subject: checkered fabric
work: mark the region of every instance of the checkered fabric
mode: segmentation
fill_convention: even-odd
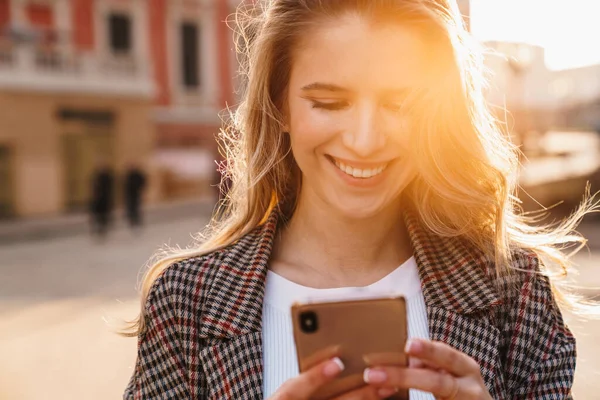
[[[261,314],[268,263],[279,219],[275,211],[266,223],[229,247],[201,257],[191,258],[171,266],[155,282],[145,305],[147,330],[139,336],[137,359],[134,372],[123,399],[262,399],[262,363]],[[423,228],[413,214],[407,214],[406,223],[414,250],[427,309],[431,338],[448,344],[471,356],[479,363],[486,386],[494,399],[572,399],[570,393],[575,367],[575,340],[565,324],[553,297],[548,279],[538,273],[538,259],[534,254],[522,251],[515,255],[516,266],[523,271],[498,279],[495,274],[494,265],[479,252],[458,239],[440,238]]]

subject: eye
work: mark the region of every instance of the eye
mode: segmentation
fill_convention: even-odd
[[[394,112],[395,113],[400,113],[404,108],[404,103],[402,102],[387,102],[389,103],[384,103],[383,106],[390,111]]]
[[[328,102],[321,102],[313,100],[312,101],[312,107],[315,108],[334,111],[341,110],[348,107],[350,104],[346,101]]]

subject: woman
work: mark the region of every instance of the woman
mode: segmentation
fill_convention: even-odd
[[[343,395],[340,399],[385,399],[401,388],[411,389],[411,399],[516,399],[569,398],[575,365],[575,339],[564,323],[553,294],[549,267],[539,262],[541,256],[566,269],[566,260],[555,247],[566,240],[583,240],[566,234],[586,211],[583,207],[563,228],[544,232],[526,225],[514,208],[516,152],[495,125],[482,100],[479,52],[472,48],[453,0],[273,0],[256,5],[259,10],[240,20],[247,77],[244,101],[235,114],[234,129],[225,137],[232,184],[226,210],[197,247],[165,256],[149,270],[143,285],[143,310],[134,330],[140,339],[136,368],[124,398],[131,399],[263,399],[305,399],[343,370],[343,364],[335,355],[303,374],[298,374],[290,327],[289,304],[310,295],[345,295],[357,287],[377,293],[396,288],[408,297],[410,368],[376,366],[365,371],[365,387]]]

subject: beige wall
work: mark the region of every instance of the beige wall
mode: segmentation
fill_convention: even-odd
[[[522,107],[538,109],[548,107],[551,103],[548,88],[548,83],[551,77],[551,72],[545,67],[545,56],[544,49],[538,46],[507,42],[487,42],[486,65],[490,72],[489,81],[489,88],[486,95],[490,104],[497,107],[518,108]],[[518,74],[512,69],[509,60],[512,60],[515,65],[521,65],[522,73]]]
[[[150,119],[150,103],[146,100],[89,97],[48,94],[2,93],[0,97],[0,143],[5,143],[12,147],[14,156],[14,190],[15,208],[17,216],[51,215],[64,212],[65,206],[64,169],[61,148],[62,125],[56,114],[60,108],[71,108],[80,110],[97,109],[114,112],[116,117],[114,130],[116,139],[116,169],[120,173],[129,160],[148,160],[154,148],[155,137],[153,124]],[[151,202],[157,198],[156,190],[151,187],[155,179],[150,179],[149,195]]]

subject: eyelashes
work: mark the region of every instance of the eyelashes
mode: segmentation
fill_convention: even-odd
[[[311,100],[312,108],[325,110],[332,111],[338,111],[346,109],[350,106],[349,102],[345,101],[333,102],[322,102]],[[404,108],[405,108],[403,103],[387,103],[382,105],[385,109],[391,112],[399,114],[403,112]]]
[[[332,111],[338,111],[348,107],[349,103],[344,101],[336,102],[320,102],[312,100],[312,108],[321,109]]]

